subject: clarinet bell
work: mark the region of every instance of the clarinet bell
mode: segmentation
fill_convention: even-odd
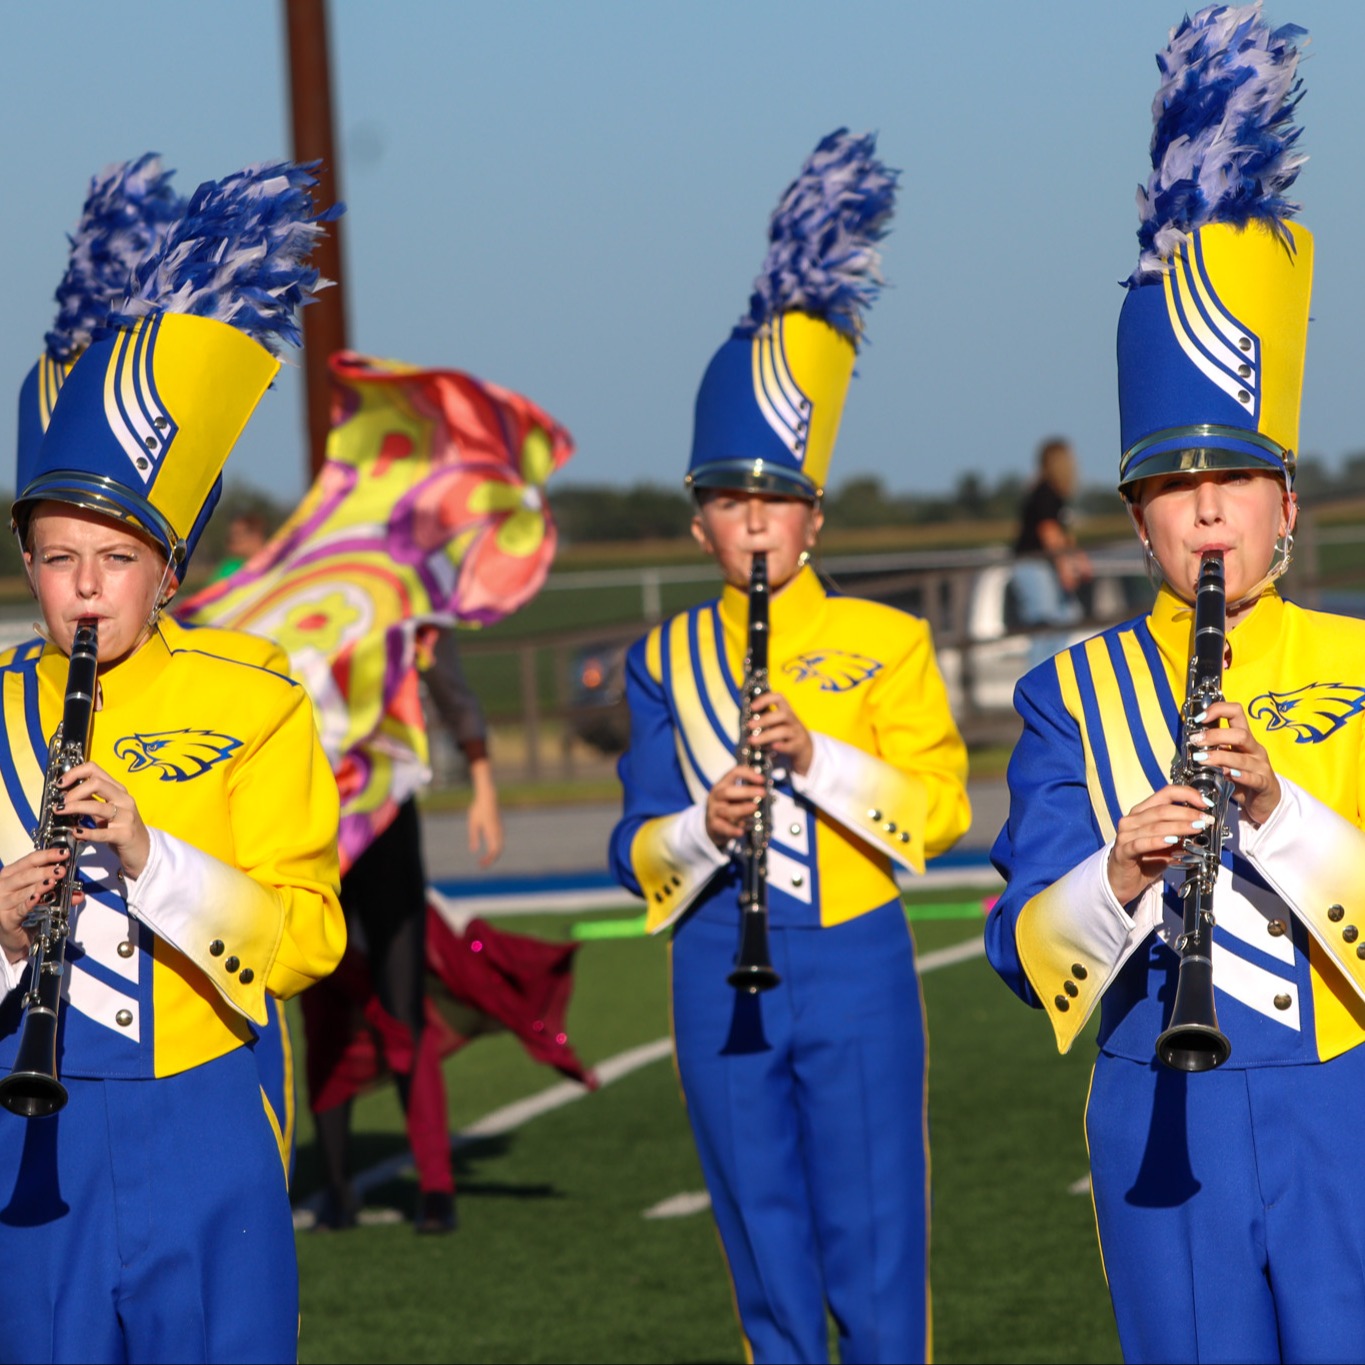
[[[779,984],[781,978],[771,964],[768,943],[766,912],[744,911],[742,915],[740,946],[733,971],[727,976],[727,981],[734,989],[753,994],[768,990]]]
[[[55,1075],[37,1071],[24,1071],[16,1070],[0,1080],[0,1106],[12,1113],[25,1118],[42,1118],[54,1115],[67,1105],[68,1092]]]
[[[1190,1073],[1201,1073],[1215,1069],[1227,1061],[1231,1053],[1230,1041],[1216,1026],[1202,1023],[1192,1023],[1183,1026],[1169,1028],[1160,1035],[1157,1042],[1157,1054],[1162,1063],[1169,1068]]]
[[[775,987],[780,981],[780,977],[770,964],[756,963],[752,964],[737,964],[734,970],[727,977],[728,984],[737,990],[753,994],[757,994]]]
[[[1215,1069],[1227,1061],[1231,1053],[1231,1042],[1218,1026],[1210,974],[1204,961],[1182,968],[1169,1026],[1157,1038],[1156,1050],[1159,1060],[1168,1068],[1189,1073],[1200,1073]]]

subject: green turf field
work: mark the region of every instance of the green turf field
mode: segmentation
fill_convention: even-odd
[[[703,1189],[670,1063],[664,1059],[458,1156],[460,1231],[448,1238],[416,1238],[407,1224],[299,1235],[303,1361],[738,1361],[743,1359],[724,1266],[707,1212],[649,1221],[643,1211],[670,1197]],[[1044,1020],[1014,1000],[980,957],[933,971],[923,978],[930,1023],[934,1213],[932,1274],[938,1361],[1117,1361],[1119,1357],[1096,1247],[1089,1199],[1067,1191],[1087,1170],[1080,1119],[1091,1065],[1086,1044],[1059,1059]],[[580,951],[570,1031],[580,1054],[593,1063],[667,1035],[666,948],[655,940],[622,938],[587,941]],[[527,1061],[514,1040],[492,1036],[466,1049],[447,1064],[452,1123],[461,1127],[508,1102],[542,1091],[558,1078]],[[389,1086],[356,1105],[356,1161],[366,1167],[405,1151],[397,1103]],[[978,923],[957,919],[914,924],[921,954],[980,935]],[[306,1115],[301,1117],[296,1195],[303,1199],[318,1185]],[[416,1188],[408,1178],[373,1190],[368,1204],[410,1211]],[[568,937],[573,917],[550,916],[507,926],[553,938]],[[922,897],[941,904],[972,899],[971,891]]]

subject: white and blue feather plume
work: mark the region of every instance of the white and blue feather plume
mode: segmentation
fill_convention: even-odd
[[[45,337],[48,354],[56,361],[68,362],[88,346],[94,334],[104,325],[111,308],[127,294],[136,268],[154,251],[185,206],[170,186],[171,172],[165,171],[157,154],[147,153],[136,160],[111,166],[92,179],[78,225],[68,239],[70,246],[67,269],[55,295],[59,308],[53,328]]]
[[[783,195],[769,222],[769,249],[751,296],[749,312],[736,329],[737,335],[752,335],[783,311],[800,310],[821,318],[857,344],[862,335],[865,313],[883,286],[877,243],[886,235],[893,210],[899,172],[888,168],[875,157],[875,134],[852,135],[843,127],[823,138]]]
[[[345,210],[340,204],[318,214],[309,191],[317,183],[311,172],[318,165],[280,162],[252,166],[197,189],[159,251],[140,266],[133,289],[110,320],[121,326],[156,311],[209,317],[234,326],[277,355],[283,345],[301,345],[297,311],[329,284],[306,262],[325,224]]]
[[[1159,277],[1173,252],[1189,233],[1211,222],[1244,225],[1257,218],[1285,237],[1281,224],[1300,208],[1285,196],[1307,158],[1296,149],[1302,132],[1293,119],[1301,94],[1296,41],[1307,31],[1291,23],[1272,30],[1264,20],[1259,0],[1254,5],[1210,5],[1171,31],[1169,45],[1156,57],[1162,79],[1153,105],[1152,174],[1147,185],[1138,189],[1140,261],[1129,285]]]

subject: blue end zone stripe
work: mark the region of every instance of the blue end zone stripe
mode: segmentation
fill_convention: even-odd
[[[431,882],[432,887],[441,894],[456,899],[462,896],[482,896],[495,895],[513,897],[559,892],[619,892],[620,885],[612,874],[605,870],[587,870],[487,877],[451,878]],[[988,850],[982,849],[952,852],[930,860],[927,868],[932,871],[976,871],[991,867]]]
[[[1169,732],[1175,745],[1179,743],[1180,707],[1172,692],[1166,670],[1157,645],[1145,621],[1135,628],[1134,634],[1144,654]]]
[[[673,664],[671,654],[671,629],[663,629],[660,633],[661,663],[661,673],[665,689],[673,715],[677,716],[677,705],[673,690]],[[709,789],[711,784],[698,763],[691,749],[684,727],[675,721],[674,730],[681,737],[683,749],[689,764],[703,787]]]
[[[701,610],[695,609],[689,613],[688,624],[689,658],[697,691],[705,717],[722,746],[728,750],[735,750],[739,736],[727,734],[715,712],[706,682],[702,666],[699,642],[699,625]]]
[[[1098,778],[1112,823],[1115,827],[1126,812],[1120,810],[1114,785],[1102,718],[1098,706],[1088,660],[1084,646],[1075,646],[1070,652],[1075,670],[1082,707]]]
[[[1140,715],[1135,688],[1122,645],[1120,632],[1112,632],[1105,639],[1126,715],[1135,718],[1131,731],[1134,748],[1145,775],[1156,791],[1167,785],[1168,778],[1151,750],[1145,728],[1136,718]]]
[[[729,664],[728,653],[724,647],[724,632],[718,603],[710,607],[713,617],[713,632],[718,646],[717,651],[721,673],[736,705],[742,708],[743,698],[740,683],[733,675]]]

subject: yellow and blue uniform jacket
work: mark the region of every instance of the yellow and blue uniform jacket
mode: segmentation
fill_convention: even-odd
[[[1101,1001],[1099,1046],[1113,1055],[1149,1063],[1173,1001],[1181,927],[1180,872],[1171,872],[1128,906],[1118,905],[1105,870],[1118,822],[1131,808],[1166,784],[1177,743],[1190,646],[1191,608],[1163,588],[1149,617],[1117,627],[1069,649],[1025,676],[1015,694],[1025,729],[1009,765],[1010,814],[992,854],[1008,885],[987,924],[987,951],[998,972],[1023,999],[1046,1010],[1065,1053]],[[1305,611],[1268,592],[1231,631],[1223,694],[1242,706],[1282,785],[1282,800],[1265,824],[1257,828],[1233,806],[1214,903],[1213,977],[1219,1026],[1233,1042],[1229,1067],[1307,1063],[1336,1057],[1365,1039],[1365,695],[1365,622]]]
[[[189,649],[272,671],[286,678],[292,677],[288,654],[272,640],[244,631],[185,623],[174,617],[162,616],[158,628],[171,650]]]
[[[267,994],[286,999],[332,971],[345,947],[345,930],[338,898],[336,786],[317,739],[311,702],[304,690],[275,671],[190,648],[196,633],[169,629],[102,674],[91,758],[129,789],[150,832],[151,853],[140,877],[128,880],[102,845],[84,845],[78,863],[86,898],[73,917],[59,1048],[60,1070],[70,1076],[132,1078],[173,1075],[248,1043],[267,1018]],[[0,860],[11,862],[31,850],[49,738],[60,718],[68,664],[61,652],[35,641],[0,655]],[[8,994],[0,1008],[0,1066],[10,1066],[17,1043],[24,964],[0,963]]]
[[[767,858],[770,920],[777,927],[828,926],[848,921],[898,898],[892,863],[923,872],[925,859],[949,848],[969,826],[965,749],[952,719],[926,623],[882,604],[828,595],[808,567],[771,599],[770,687],[785,696],[814,739],[815,754],[808,773],[799,776],[774,764],[773,836]],[[657,933],[695,905],[697,915],[734,919],[739,877],[730,857],[713,844],[705,832],[705,795],[736,762],[748,613],[747,593],[727,585],[720,599],[673,616],[632,647],[627,659],[627,691],[632,723],[631,745],[618,767],[624,790],[623,816],[612,834],[610,856],[617,880],[646,900],[648,928]]]
[[[283,1000],[272,996],[266,1001],[270,1017],[265,1027],[257,1030],[255,1054],[264,1102],[279,1143],[287,1175],[292,1180],[295,1150],[296,1120],[293,1048]],[[272,671],[288,678],[292,676],[287,654],[273,641],[245,631],[187,624],[174,617],[163,615],[158,628],[171,650],[190,649]]]

